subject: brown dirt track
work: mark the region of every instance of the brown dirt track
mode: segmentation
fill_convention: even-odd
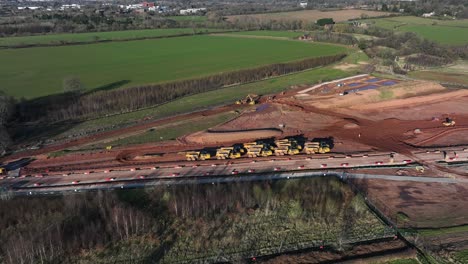
[[[349,10],[326,11],[312,10],[306,10],[289,12],[273,13],[260,14],[244,15],[228,16],[228,20],[242,19],[246,19],[246,17],[253,17],[262,20],[269,20],[273,19],[278,20],[301,20],[314,23],[317,20],[323,18],[332,18],[336,21],[346,21],[350,19],[360,18],[363,13],[370,17],[381,16],[389,15],[391,13],[385,12],[372,11],[362,10],[357,10],[351,9]]]

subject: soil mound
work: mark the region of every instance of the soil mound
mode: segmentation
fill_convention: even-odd
[[[276,138],[281,137],[282,131],[278,129],[270,128],[272,129],[256,129],[240,131],[203,131],[194,133],[185,137],[185,141],[189,143],[196,144],[215,144],[229,142],[244,142],[258,139],[262,139],[275,137]]]

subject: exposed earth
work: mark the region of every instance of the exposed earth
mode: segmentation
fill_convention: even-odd
[[[454,179],[458,181],[448,183],[381,179],[377,178],[355,179],[354,183],[379,208],[391,217],[404,216],[398,225],[415,228],[437,228],[468,224],[468,182],[467,164],[468,158],[468,90],[446,88],[433,82],[395,80],[365,75],[361,75],[307,88],[296,88],[280,94],[262,96],[256,105],[230,105],[155,121],[150,120],[134,126],[44,146],[40,149],[20,152],[6,158],[1,162],[6,163],[23,158],[35,159],[20,171],[21,178],[2,180],[0,185],[19,189],[38,190],[57,187],[74,189],[76,184],[90,186],[95,183],[104,184],[110,176],[119,181],[119,186],[143,176],[153,179],[189,176],[243,174],[250,170],[266,173],[280,167],[281,171],[299,169],[317,171],[329,168],[371,175],[414,176],[419,178]],[[278,139],[291,136],[299,136],[311,139],[322,138],[333,139],[332,153],[322,154],[250,158],[244,156],[236,160],[219,161],[215,159],[203,161],[187,162],[181,152],[195,150],[215,151],[217,147],[249,142],[262,139]],[[134,135],[172,123],[225,113],[234,110],[241,112],[238,116],[224,123],[205,130],[182,136],[176,140],[117,147],[92,151],[80,150],[83,146],[105,142],[117,137],[122,138]],[[48,154],[63,149],[74,150],[56,157]],[[448,118],[455,122],[454,126],[446,126],[442,123]],[[311,255],[302,255],[297,258],[310,259]],[[165,168],[158,172],[150,172],[158,167]],[[273,263],[281,263],[281,258],[277,258]],[[172,169],[182,167],[181,172]]]

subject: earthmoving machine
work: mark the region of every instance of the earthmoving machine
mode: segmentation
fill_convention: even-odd
[[[279,156],[282,155],[294,155],[299,154],[302,148],[298,143],[296,139],[292,138],[285,138],[287,139],[276,140],[275,142],[276,148],[274,149],[275,155]]]
[[[245,153],[245,150],[239,146],[235,146],[233,147],[224,147],[217,149],[216,156],[217,159],[233,159],[240,158],[243,153]]]
[[[310,141],[312,142],[305,142],[304,145],[304,152],[307,154],[314,154],[318,153],[322,154],[330,152],[330,146],[327,142],[323,141],[318,142],[314,141]]]
[[[0,175],[6,175],[6,169],[2,167],[0,167]]]
[[[203,160],[210,159],[211,157],[211,155],[205,151],[189,151],[187,152],[183,152],[183,153],[188,161]]]
[[[236,101],[236,104],[246,104],[255,105],[257,103],[260,96],[255,94],[248,94],[245,98],[240,100]]]
[[[274,148],[269,144],[264,142],[258,141],[260,142],[256,142],[246,143],[244,144],[244,148],[246,149],[248,158],[249,157],[257,157],[261,156],[264,157],[273,155],[273,150]]]
[[[455,125],[455,121],[448,117],[447,117],[443,123],[442,124],[447,127],[449,126],[453,126]]]

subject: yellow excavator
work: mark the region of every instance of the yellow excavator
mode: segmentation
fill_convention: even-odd
[[[236,104],[246,104],[253,105],[257,104],[259,97],[258,95],[254,94],[248,94],[245,98],[240,100],[236,101]]]

